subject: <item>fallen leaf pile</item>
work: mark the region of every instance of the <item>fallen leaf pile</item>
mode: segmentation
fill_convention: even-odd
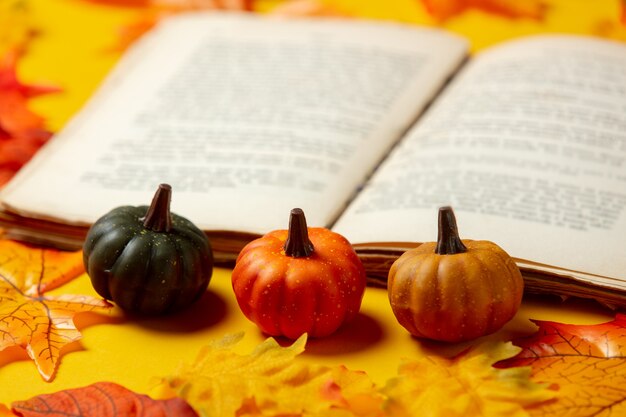
[[[202,350],[193,364],[183,366],[172,376],[164,380],[165,387],[188,402],[203,416],[285,415],[293,416],[302,415],[316,415],[341,400],[341,396],[335,396],[328,401],[321,401],[322,388],[333,381],[334,370],[328,367],[316,365],[307,365],[294,361],[295,357],[303,352],[306,341],[306,335],[301,337],[289,347],[283,348],[273,338],[269,338],[248,355],[237,355],[232,349],[243,335],[229,335],[221,340],[213,343]]]
[[[27,246],[8,240],[0,240],[0,351],[11,346],[19,346],[25,349],[36,365],[41,376],[47,381],[52,378],[57,366],[61,350],[66,345],[78,340],[81,336],[73,322],[74,315],[81,312],[110,309],[111,305],[103,300],[87,296],[65,294],[61,295],[46,295],[47,292],[59,287],[83,273],[82,252],[64,252]]]
[[[166,395],[176,395],[184,399],[203,416],[337,416],[406,417],[418,415],[445,416],[525,416],[527,408],[551,399],[555,395],[546,386],[529,381],[530,368],[497,369],[490,366],[495,362],[512,356],[520,350],[508,344],[502,343],[477,346],[452,359],[429,357],[407,361],[400,367],[399,374],[382,387],[377,387],[364,372],[351,371],[345,368],[302,364],[295,357],[303,351],[306,340],[304,336],[285,349],[270,337],[248,355],[238,355],[231,349],[242,336],[228,337],[205,348],[193,364],[183,366],[173,375],[164,379],[162,390]]]
[[[565,324],[546,321],[534,321],[539,327],[538,332],[530,337],[517,340],[515,344],[524,349],[515,358],[500,362],[498,366],[505,367],[530,365],[532,369],[532,379],[554,385],[558,390],[559,400],[533,411],[532,416],[566,416],[588,417],[619,416],[626,415],[626,315],[617,315],[614,321],[595,325],[581,325]]]

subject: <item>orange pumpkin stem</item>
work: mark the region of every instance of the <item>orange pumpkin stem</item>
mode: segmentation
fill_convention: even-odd
[[[288,236],[284,246],[285,254],[291,257],[306,257],[311,255],[314,251],[314,247],[311,241],[309,240],[308,231],[306,220],[303,210],[299,208],[293,208],[290,213]]]
[[[460,239],[457,227],[456,219],[453,211],[451,207],[448,206],[439,208],[438,227],[438,235],[436,251],[437,254],[445,255],[449,255],[466,252],[467,248]]]
[[[171,228],[171,215],[170,210],[171,192],[171,186],[168,184],[160,184],[154,196],[146,215],[143,219],[143,226],[156,232],[169,232]]]

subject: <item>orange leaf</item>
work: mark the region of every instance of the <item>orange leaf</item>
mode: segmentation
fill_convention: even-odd
[[[7,51],[22,51],[34,34],[32,19],[28,7],[23,0],[4,0],[0,2],[0,57],[4,55]]]
[[[16,72],[16,66],[19,53],[13,50],[0,57],[0,186],[10,179],[32,156],[45,142],[52,135],[44,128],[44,119],[28,109],[28,99],[43,94],[59,91],[56,87],[46,86],[28,85],[19,81]]]
[[[141,36],[157,24],[161,19],[173,14],[193,10],[223,10],[250,11],[252,8],[252,0],[86,0],[94,3],[103,4],[111,6],[124,7],[130,7],[143,9],[141,16],[135,21],[121,28],[119,32],[119,37],[117,43],[111,48],[115,51],[123,51]]]
[[[428,12],[439,21],[443,21],[461,14],[470,9],[477,9],[492,14],[511,19],[520,18],[527,18],[537,20],[543,20],[547,8],[544,0],[530,0],[526,1],[506,0],[421,0]]]
[[[93,3],[103,4],[113,6],[124,7],[147,8],[159,8],[163,10],[179,11],[192,10],[222,9],[225,10],[250,10],[252,2],[252,0],[87,0]]]
[[[532,365],[532,379],[559,386],[559,400],[533,411],[531,415],[544,416],[559,416],[564,415],[581,416],[609,416],[626,415],[626,346],[626,315],[617,315],[614,321],[595,325],[575,325],[544,321],[534,321],[540,329],[532,336],[514,342],[524,349],[514,358],[500,362],[497,366],[504,367]]]
[[[138,394],[114,383],[106,382],[100,382],[81,388],[62,391],[56,393],[37,396],[29,400],[12,403],[12,409],[17,415],[25,417],[68,417],[72,416],[93,417],[197,417],[196,413],[184,400],[177,398],[165,400],[154,400],[145,395]]]
[[[73,322],[74,315],[81,312],[111,308],[106,301],[87,296],[71,295],[48,296],[44,293],[60,286],[80,275],[83,271],[82,256],[81,252],[62,252],[54,250],[34,248],[7,240],[0,240],[0,335],[0,351],[10,346],[22,346],[35,362],[42,377],[47,381],[53,377],[62,347],[79,339],[80,335]]]
[[[340,10],[335,6],[315,0],[291,0],[281,4],[273,9],[270,14],[288,17],[319,17],[323,16],[328,17],[347,17],[348,14]]]
[[[43,85],[30,85],[20,82],[17,76],[16,69],[19,54],[13,50],[0,57],[0,128],[12,136],[22,136],[32,130],[43,130],[43,119],[30,111],[26,105],[28,99],[40,95],[60,91],[58,87]]]

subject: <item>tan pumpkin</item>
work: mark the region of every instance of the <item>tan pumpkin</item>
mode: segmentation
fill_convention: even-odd
[[[495,243],[488,241],[460,240],[454,215],[450,207],[442,207],[439,212],[439,241],[426,243],[406,252],[393,263],[388,276],[388,295],[393,312],[400,324],[416,337],[452,342],[470,340],[496,331],[513,318],[519,308],[523,293],[523,279],[519,270],[511,257]]]

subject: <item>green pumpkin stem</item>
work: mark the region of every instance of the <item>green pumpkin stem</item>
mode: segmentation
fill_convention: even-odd
[[[463,243],[459,236],[455,215],[451,207],[447,206],[439,208],[438,227],[438,233],[437,246],[435,252],[442,255],[449,255],[466,252],[467,248]]]
[[[143,220],[144,227],[156,232],[169,232],[171,228],[171,215],[170,210],[171,192],[172,194],[171,186],[167,184],[160,184],[154,196],[151,204]]]
[[[290,213],[288,236],[284,246],[285,255],[292,257],[306,257],[311,255],[314,251],[314,247],[311,241],[309,240],[308,231],[306,220],[303,210],[299,208],[293,208]]]

